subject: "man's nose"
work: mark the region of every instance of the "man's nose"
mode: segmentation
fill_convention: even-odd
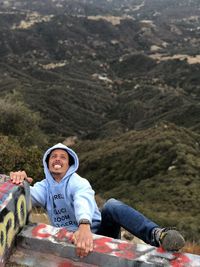
[[[56,161],[60,161],[61,159],[59,156],[55,158]]]

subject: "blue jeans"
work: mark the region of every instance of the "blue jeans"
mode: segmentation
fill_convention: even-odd
[[[158,225],[148,219],[142,214],[131,207],[127,205],[122,202],[112,198],[107,201],[103,207],[101,212],[102,218],[101,224],[96,234],[103,235],[114,238],[120,238],[120,227],[122,227],[140,239],[141,239],[146,243],[154,246],[158,246],[157,242],[154,239],[152,232],[153,229],[159,227]]]

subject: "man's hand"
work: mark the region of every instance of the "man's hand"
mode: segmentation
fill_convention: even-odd
[[[34,180],[30,177],[28,177],[25,171],[19,171],[15,172],[10,172],[10,178],[12,182],[13,183],[19,185],[23,185],[23,181],[25,180],[29,183],[32,183],[33,181]]]
[[[77,256],[81,257],[82,258],[86,256],[91,252],[93,251],[93,238],[91,230],[89,224],[80,224],[78,229],[73,235],[72,241],[75,245],[76,246],[76,250]]]

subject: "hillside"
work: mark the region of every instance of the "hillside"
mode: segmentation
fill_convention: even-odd
[[[166,123],[162,123],[154,127],[144,131],[130,131],[124,134],[114,138],[110,138],[100,141],[89,141],[79,142],[75,147],[80,157],[80,166],[79,173],[90,180],[97,193],[106,198],[115,197],[123,200],[142,212],[162,225],[175,226],[182,230],[185,236],[190,240],[194,240],[199,241],[199,211],[198,213],[200,202],[199,198],[200,178],[200,135],[194,133],[189,130],[177,127],[173,124]]]
[[[75,1],[51,2],[50,0],[45,2],[35,1],[6,2],[1,0],[2,10],[0,17],[0,56],[0,93],[2,97],[13,91],[20,92],[24,102],[32,110],[39,113],[42,119],[41,126],[42,130],[49,135],[59,135],[63,137],[74,135],[81,137],[101,137],[110,122],[116,123],[123,133],[127,129],[142,129],[152,126],[156,120],[167,120],[192,129],[199,131],[199,64],[198,58],[199,52],[198,1],[192,1],[130,1],[93,1],[89,4],[81,1]],[[190,64],[191,59],[196,64]]]

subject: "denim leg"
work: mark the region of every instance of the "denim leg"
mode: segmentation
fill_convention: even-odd
[[[96,234],[102,235],[110,237],[117,239],[120,239],[121,235],[120,233],[121,227],[120,222],[119,224],[118,220],[115,220],[115,216],[113,216],[114,205],[111,204],[116,200],[114,199],[109,199],[104,205],[101,212],[101,216],[102,218],[100,227]]]
[[[122,202],[112,198],[107,201],[104,206],[102,210],[102,220],[101,225],[97,233],[98,234],[107,236],[115,238],[119,238],[120,234],[120,227],[122,227],[140,239],[141,239],[146,243],[153,245],[157,245],[152,237],[152,230],[157,227],[159,227],[158,225],[151,221],[139,212],[127,205]]]

